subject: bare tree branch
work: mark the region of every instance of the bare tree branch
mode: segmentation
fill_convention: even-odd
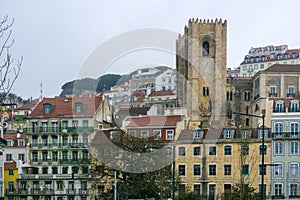
[[[11,38],[12,36],[12,31],[11,29],[14,23],[14,19],[10,20],[9,21],[8,16],[4,16],[2,20],[0,22],[0,72],[0,92],[4,95],[1,95],[0,100],[0,104],[4,100],[6,96],[11,90],[20,73],[23,60],[22,56],[15,64],[13,58],[10,52],[10,50],[14,44],[15,40]]]

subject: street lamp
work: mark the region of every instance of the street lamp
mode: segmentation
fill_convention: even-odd
[[[255,117],[263,119],[262,120],[262,151],[262,160],[261,158],[262,163],[261,184],[261,191],[260,196],[261,194],[261,200],[263,200],[265,199],[264,190],[264,172],[265,166],[266,166],[264,162],[265,148],[264,149],[265,145],[264,143],[265,135],[265,110],[262,110],[262,114],[260,115],[254,115],[246,113],[233,112],[233,114],[240,115]]]

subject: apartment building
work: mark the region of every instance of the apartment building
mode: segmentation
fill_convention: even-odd
[[[28,162],[22,166],[22,172],[18,181],[16,189],[16,194],[19,199],[26,199],[29,197],[33,199],[57,200],[92,199],[91,187],[92,177],[90,177],[90,155],[88,150],[94,130],[94,115],[102,100],[102,97],[80,97],[78,98],[45,98],[39,103],[28,117],[27,139],[28,141]]]
[[[264,70],[275,64],[299,64],[300,62],[299,57],[300,49],[290,49],[289,50],[288,45],[278,45],[280,46],[268,45],[270,46],[260,47],[255,47],[254,49],[252,46],[247,55],[245,55],[243,62],[239,65],[240,71],[240,76],[243,77],[251,77],[255,75],[258,71]]]
[[[264,147],[261,145],[262,129],[239,129],[234,126],[228,126],[223,129],[222,133],[213,136],[208,134],[207,129],[196,128],[192,130],[183,130],[176,141],[176,171],[180,181],[178,195],[182,194],[192,192],[205,196],[209,199],[214,199],[214,195],[219,199],[231,199],[232,186],[242,181],[250,185],[255,188],[260,188],[261,184],[261,177],[264,172],[265,180],[265,191],[269,192],[270,187],[269,183],[271,170],[265,166],[263,171],[261,161],[262,149],[264,148],[264,155],[266,164],[270,162],[270,141],[268,130],[264,130],[266,138]]]

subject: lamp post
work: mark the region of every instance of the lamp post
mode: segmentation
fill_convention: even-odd
[[[265,147],[264,141],[265,137],[265,110],[262,110],[262,114],[260,115],[254,115],[246,113],[233,112],[233,114],[240,115],[255,117],[263,119],[262,120],[262,152],[262,156],[261,161],[262,161],[261,180],[261,190],[260,197],[261,195],[261,200],[263,200],[265,199],[264,190],[264,177],[265,165],[264,160],[265,150],[264,146]]]

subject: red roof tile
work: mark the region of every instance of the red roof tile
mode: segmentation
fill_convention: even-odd
[[[14,133],[5,133],[7,134],[3,134],[3,138],[7,140],[8,139],[22,139],[26,139],[26,135],[24,134],[20,134],[20,137],[18,138],[17,137],[18,134]]]
[[[174,95],[174,93],[170,90],[166,90],[164,91],[153,91],[150,95],[149,93],[150,98],[152,96],[163,96],[170,95]]]
[[[37,104],[39,102],[37,102],[30,104],[26,104],[19,107],[14,110],[30,110],[34,108]]]
[[[16,166],[16,162],[5,162],[4,165],[4,169],[16,169],[17,167]]]
[[[300,72],[300,65],[296,65],[280,64],[275,64],[265,70],[263,71],[270,72]]]
[[[177,122],[183,120],[183,115],[174,115],[172,116],[151,116],[133,117],[129,117],[125,119],[125,120],[130,123],[126,126],[129,127],[134,127],[157,126],[176,126]]]
[[[40,102],[38,104],[27,118],[47,118],[68,117],[79,117],[92,116],[102,101],[102,97],[100,96],[98,97],[86,97],[62,98],[58,97],[54,98],[45,98]],[[44,104],[50,104],[54,107],[53,108],[52,112],[49,114],[44,114],[44,112],[43,108]],[[83,112],[75,112],[74,107],[75,103],[82,103],[83,105]]]
[[[116,115],[119,116],[132,116],[147,115],[147,111],[151,108],[149,107],[131,107],[129,108],[120,108]]]

